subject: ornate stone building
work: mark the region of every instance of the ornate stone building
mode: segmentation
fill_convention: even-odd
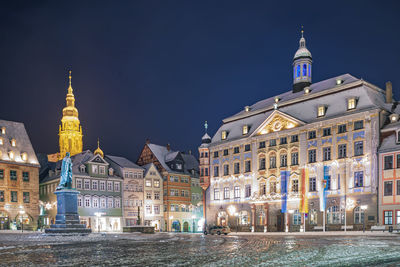
[[[391,98],[384,98],[392,93],[390,89],[386,92],[373,84],[348,74],[341,75],[312,84],[312,56],[306,45],[305,37],[301,36],[299,47],[293,59],[293,90],[260,101],[225,119],[209,144],[199,146],[200,153],[209,150],[210,162],[208,167],[206,154],[200,155],[201,168],[205,169],[209,168],[210,178],[204,173],[200,180],[202,187],[207,188],[207,224],[229,225],[243,231],[273,231],[334,230],[362,228],[364,217],[367,228],[378,222],[377,206],[378,167],[377,152],[381,128],[386,122],[392,107]],[[365,207],[366,211],[361,211],[361,207]]]
[[[37,158],[23,123],[0,120],[0,230],[7,229],[19,229],[24,223],[24,228],[32,230],[36,228],[39,216],[39,170],[40,166]]]

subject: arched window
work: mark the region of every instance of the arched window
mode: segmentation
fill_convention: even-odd
[[[307,64],[303,64],[303,76],[306,77],[307,75]]]
[[[301,225],[301,212],[300,214],[299,210],[295,210],[295,212],[293,214],[293,225]]]
[[[361,209],[360,207],[356,207],[354,210],[354,223],[357,224],[362,224],[364,220],[364,213]]]
[[[341,210],[340,210],[338,206],[330,206],[332,207],[328,208],[327,214],[327,218],[328,224],[341,224],[343,220],[343,214]]]
[[[297,69],[296,74],[297,72],[296,77],[300,77],[301,72],[300,65],[297,65]]]
[[[311,64],[307,67],[309,68],[308,75],[310,78],[311,76]]]

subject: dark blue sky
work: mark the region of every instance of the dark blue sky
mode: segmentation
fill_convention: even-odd
[[[7,6],[3,3],[0,9],[0,84],[1,92],[0,119],[24,121],[36,152],[50,153],[58,151],[58,127],[62,115],[67,87],[67,70],[72,69],[74,91],[84,133],[84,149],[94,149],[99,136],[104,153],[124,156],[135,161],[147,137],[158,145],[170,143],[173,149],[196,150],[204,131],[203,122],[208,119],[210,134],[214,134],[222,119],[257,101],[291,89],[291,65],[300,35],[300,26],[304,25],[307,46],[313,55],[313,82],[345,73],[367,80],[383,88],[386,81],[392,80],[396,99],[400,98],[400,1],[188,1],[146,1],[33,1]]]

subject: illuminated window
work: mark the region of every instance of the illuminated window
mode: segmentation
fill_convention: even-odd
[[[16,145],[16,140],[14,139],[11,140],[11,144],[14,148]]]
[[[300,77],[301,72],[300,67],[300,65],[297,65],[296,77]]]
[[[10,159],[14,159],[14,152],[12,151],[9,152],[9,157]]]
[[[6,128],[4,127],[1,128],[1,133],[4,134],[6,133]]]
[[[306,78],[307,74],[307,64],[303,64],[303,76],[305,76]]]
[[[326,107],[324,106],[319,106],[318,109],[318,117],[325,116]]]
[[[227,138],[227,132],[226,131],[222,131],[221,135],[221,139],[224,140]]]
[[[23,161],[26,161],[27,159],[27,152],[26,154],[25,152],[21,154],[21,157]]]
[[[242,134],[244,135],[248,134],[248,126],[246,125],[244,125],[242,129]]]
[[[348,104],[347,106],[348,110],[355,109],[356,105],[356,100],[355,98],[351,98],[349,99],[348,100]]]
[[[4,139],[0,138],[0,145],[3,145],[3,140]]]

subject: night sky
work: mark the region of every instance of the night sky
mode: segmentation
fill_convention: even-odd
[[[3,2],[0,8],[0,86],[1,92],[0,119],[24,122],[36,153],[53,153],[58,151],[58,131],[68,85],[68,70],[72,69],[72,83],[84,135],[84,149],[95,149],[98,136],[104,153],[123,156],[135,161],[147,138],[152,142],[164,145],[171,143],[172,149],[196,151],[204,131],[204,121],[208,119],[210,136],[215,133],[223,119],[262,99],[291,90],[292,76],[292,58],[298,47],[301,25],[304,25],[307,46],[313,55],[313,82],[348,73],[384,88],[384,83],[390,79],[393,83],[395,98],[400,99],[400,1],[328,1],[292,1],[165,1],[28,1],[8,6]]]

